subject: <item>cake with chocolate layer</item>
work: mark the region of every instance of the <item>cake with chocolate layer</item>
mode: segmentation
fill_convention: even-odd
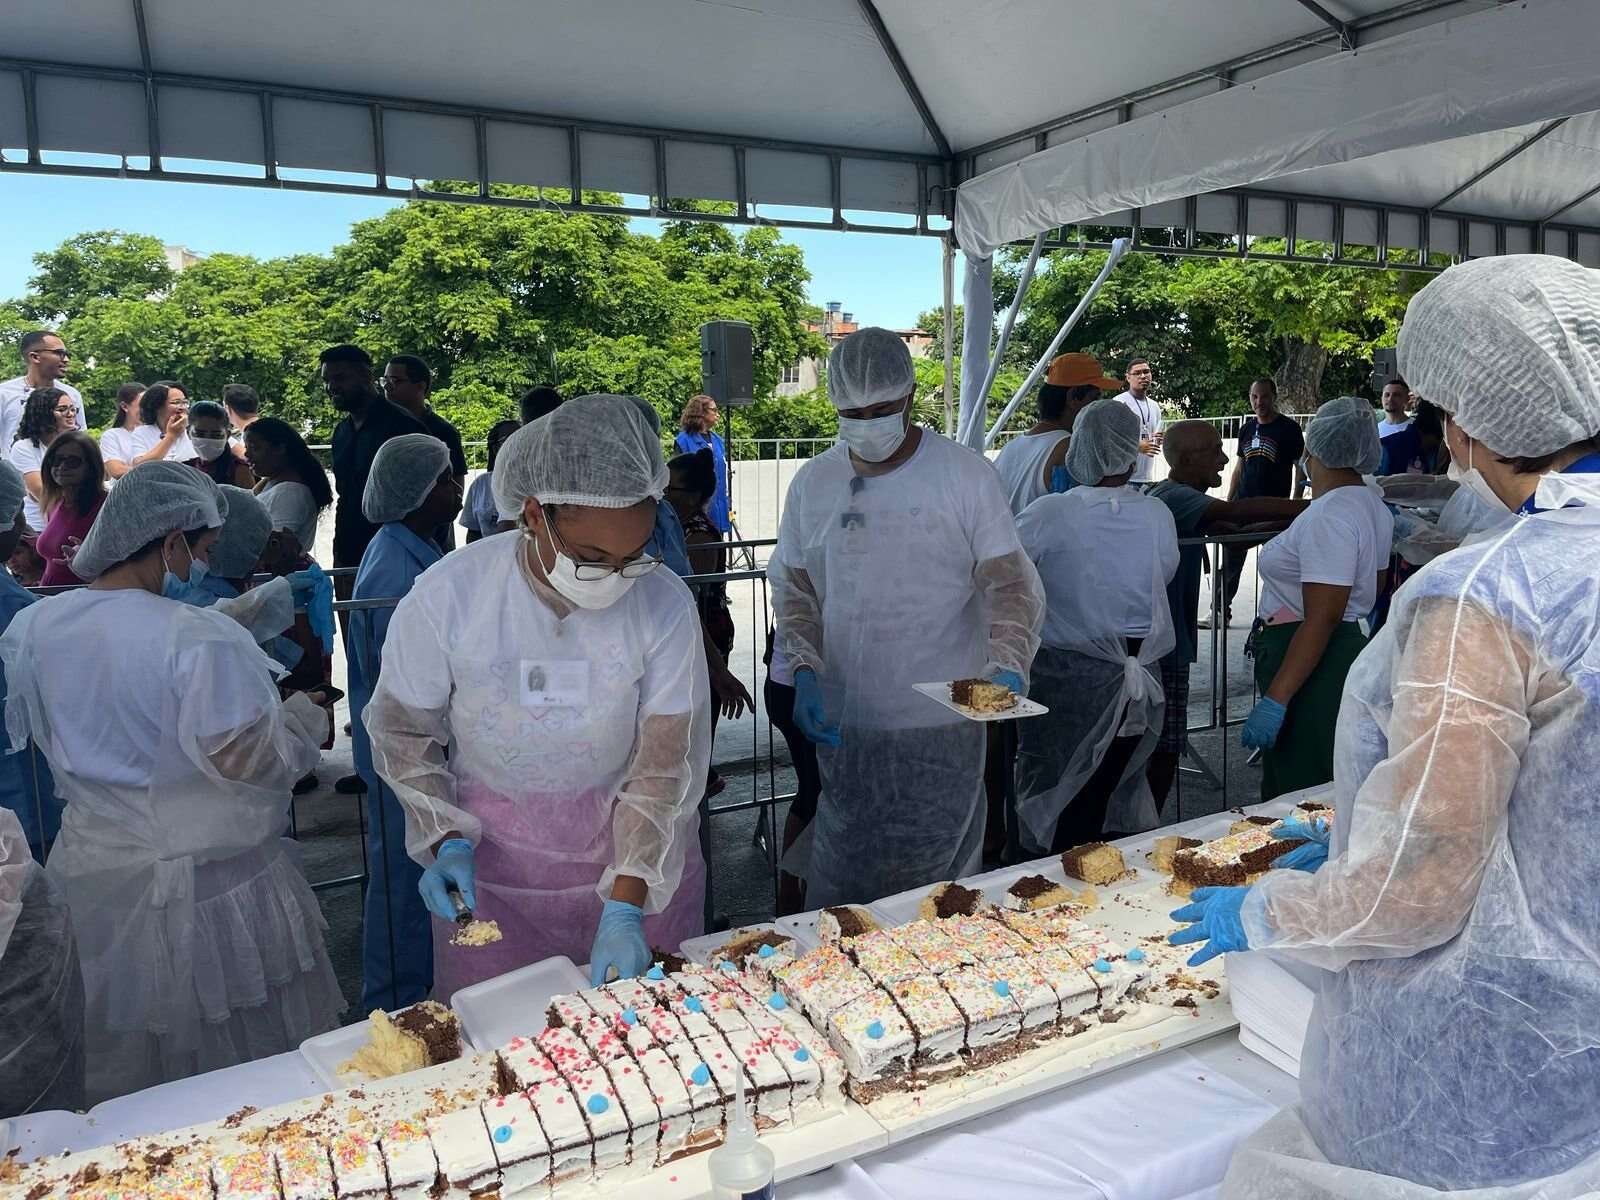
[[[1041,875],[1026,875],[1014,882],[1008,889],[1002,900],[1002,907],[1013,912],[1024,912],[1070,905],[1082,907],[1093,907],[1094,893],[1090,888],[1079,894],[1063,884]]]
[[[399,1010],[392,1015],[376,1009],[369,1016],[370,1040],[338,1067],[338,1073],[376,1079],[386,1078],[458,1059],[461,1054],[461,1033],[459,1019],[448,1007],[433,1001],[424,1001]]]
[[[758,927],[737,932],[710,955],[711,966],[719,966],[724,962],[731,962],[741,966],[750,958],[757,956],[770,959],[779,954],[792,959],[796,952],[796,944],[793,938],[774,929]]]
[[[1150,856],[1151,865],[1157,871],[1164,874],[1171,874],[1173,870],[1173,857],[1180,850],[1196,848],[1204,843],[1199,839],[1170,835],[1156,838]]]
[[[950,685],[950,698],[954,704],[979,713],[994,713],[1007,711],[1017,706],[1018,699],[1017,694],[1004,685],[989,680],[971,678],[953,681]]]
[[[1062,854],[1061,861],[1064,872],[1069,876],[1096,885],[1104,885],[1114,882],[1127,871],[1121,852],[1117,847],[1101,842],[1095,842],[1074,847]]]
[[[824,908],[819,915],[818,936],[823,943],[834,943],[871,932],[879,927],[877,922],[866,909],[860,906],[850,905]]]
[[[935,886],[922,901],[919,907],[919,916],[925,920],[935,920],[960,915],[975,915],[987,906],[982,893],[953,882],[943,882]]]
[[[1236,820],[1230,825],[1229,833],[1234,834],[1245,832],[1254,827],[1270,828],[1279,822],[1276,818],[1260,815],[1249,815]]]
[[[1173,895],[1188,896],[1195,888],[1213,886],[1244,886],[1257,880],[1283,855],[1306,842],[1302,839],[1274,837],[1274,833],[1284,822],[1269,819],[1265,825],[1252,819],[1238,824],[1237,831],[1194,847],[1178,850],[1173,856],[1173,877],[1166,889]],[[1310,814],[1297,814],[1297,819],[1310,820]],[[1322,819],[1325,812],[1316,812],[1315,819]]]

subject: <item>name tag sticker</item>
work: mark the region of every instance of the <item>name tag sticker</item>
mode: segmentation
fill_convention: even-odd
[[[580,708],[588,705],[590,691],[590,663],[585,660],[522,660],[519,683],[521,704],[525,707],[565,707]]]

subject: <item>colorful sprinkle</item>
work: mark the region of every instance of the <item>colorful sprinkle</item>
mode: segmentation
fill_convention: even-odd
[[[1138,962],[1144,961],[1146,957],[1145,953],[1142,949],[1135,947],[1127,952],[1126,957],[1129,961]]]
[[[706,1085],[710,1082],[711,1076],[710,1070],[706,1064],[702,1063],[696,1066],[691,1075],[691,1080],[697,1085],[702,1086]]]
[[[771,958],[775,953],[774,947],[769,944],[763,944],[758,951],[758,957],[763,958]]]
[[[1010,996],[1010,990],[1008,981],[1004,980],[998,980],[993,983],[993,990],[998,996],[1005,997]]]
[[[586,1103],[586,1107],[591,1114],[599,1115],[605,1112],[609,1107],[609,1102],[606,1097],[598,1094],[594,1094],[589,1097]]]
[[[795,1061],[805,1062],[810,1060],[810,1052],[804,1047],[800,1047],[795,1051],[794,1055]]]
[[[869,1024],[866,1030],[867,1037],[874,1039],[881,1039],[884,1035],[884,1027],[881,1021],[874,1021]]]
[[[513,1131],[511,1127],[507,1125],[503,1125],[495,1129],[493,1136],[494,1140],[498,1143],[503,1143],[509,1141],[513,1135]]]
[[[685,1002],[685,1007],[688,1012],[693,1013],[701,1013],[703,1010],[703,1003],[698,996],[689,996]]]
[[[1096,972],[1104,974],[1112,972],[1112,965],[1105,958],[1097,958],[1093,964],[1093,968]]]
[[[632,1026],[637,1024],[638,1018],[635,1009],[630,1008],[623,1010],[622,1019],[625,1024]]]
[[[737,974],[738,970],[737,966],[730,960],[724,960],[721,965],[721,969],[725,974],[732,975]]]
[[[653,981],[659,981],[665,979],[665,974],[662,965],[657,963],[646,973],[646,978]]]
[[[774,992],[769,998],[768,1003],[769,1007],[776,1011],[780,1011],[786,1008],[787,1002],[785,998],[778,992]]]

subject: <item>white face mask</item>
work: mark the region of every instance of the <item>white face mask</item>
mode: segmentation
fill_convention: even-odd
[[[838,420],[840,440],[861,459],[870,462],[881,462],[893,455],[905,440],[909,426],[907,410],[875,418],[846,418],[841,416]]]
[[[597,610],[608,608],[620,600],[636,582],[636,578],[627,578],[616,572],[612,572],[598,579],[579,579],[576,572],[577,563],[560,549],[553,546],[555,553],[554,565],[545,571],[547,580],[556,591],[579,608]],[[542,555],[535,533],[525,528],[522,535],[533,544],[533,549],[543,566]]]
[[[1457,482],[1461,487],[1475,495],[1497,513],[1510,511],[1479,470],[1471,465],[1472,442],[1468,441],[1468,466],[1462,469],[1454,455],[1447,467],[1447,477]]]
[[[227,447],[228,443],[226,438],[204,438],[191,436],[191,441],[200,457],[203,461],[210,462],[220,457]]]

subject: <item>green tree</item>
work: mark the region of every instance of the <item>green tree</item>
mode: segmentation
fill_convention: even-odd
[[[172,282],[173,274],[167,263],[160,240],[149,236],[111,231],[81,233],[50,252],[35,255],[36,274],[30,279],[30,292],[19,306],[25,316],[39,324],[62,322],[83,314],[91,302],[99,299],[139,300],[163,292]]]

